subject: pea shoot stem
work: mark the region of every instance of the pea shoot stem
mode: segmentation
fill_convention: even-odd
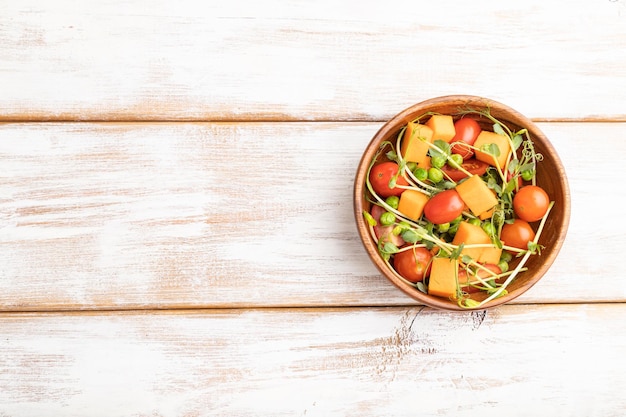
[[[511,274],[498,290],[492,294],[484,300],[480,302],[476,308],[478,308],[484,305],[490,301],[500,296],[505,289],[509,285],[522,269],[529,258],[533,253],[529,249],[524,255],[522,259],[518,264]],[[549,205],[547,211],[544,215],[539,226],[534,238],[532,242],[536,246],[543,230],[544,225],[551,210],[554,205],[554,200]]]

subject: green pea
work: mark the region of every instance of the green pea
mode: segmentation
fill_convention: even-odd
[[[496,229],[494,225],[490,222],[484,222],[486,223],[482,223],[481,228],[490,236],[495,236],[496,232]]]
[[[500,269],[503,274],[509,270],[509,266],[508,262],[502,260],[500,261],[499,261],[497,265]]]
[[[437,231],[440,233],[444,233],[450,230],[450,224],[449,222],[447,223],[439,224],[437,227]]]
[[[428,177],[428,171],[425,169],[421,167],[419,167],[412,171],[416,178],[420,181],[425,181]]]
[[[447,162],[448,165],[453,168],[459,168],[463,163],[463,157],[459,154],[452,154]]]
[[[428,179],[434,183],[438,183],[443,180],[443,174],[441,170],[435,167],[431,167],[428,171]]]
[[[503,251],[501,255],[500,260],[501,261],[507,262],[507,263],[511,261],[513,257],[511,253],[504,251]]]
[[[403,232],[404,231],[408,229],[412,227],[411,226],[408,222],[405,221],[401,221],[399,224],[399,226],[403,228]]]
[[[396,219],[394,214],[390,212],[384,212],[380,217],[380,221],[381,225],[386,226],[388,226],[394,223]]]
[[[532,170],[524,170],[526,171],[522,171],[521,175],[523,180],[528,181],[532,180],[532,179],[534,176],[534,171]]]
[[[472,218],[468,220],[468,224],[469,223],[476,226],[481,226],[481,220],[477,218]]]
[[[463,220],[463,216],[462,214],[460,215],[451,222],[452,224],[453,225],[458,224]]]
[[[431,157],[431,163],[432,167],[439,168],[441,168],[446,164],[447,160],[445,156],[438,155],[436,156]]]
[[[388,205],[394,209],[397,209],[398,207],[399,201],[399,197],[397,196],[389,196],[385,201]]]
[[[417,164],[414,162],[407,162],[406,167],[406,168],[412,172],[417,168]]]

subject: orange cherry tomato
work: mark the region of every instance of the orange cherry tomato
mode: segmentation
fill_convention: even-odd
[[[521,188],[515,195],[513,199],[513,205],[514,211],[517,217],[528,222],[532,222],[540,220],[544,216],[548,209],[550,202],[549,196],[541,187],[533,185],[528,185]]]
[[[528,242],[532,241],[535,237],[535,233],[529,223],[520,219],[516,219],[511,223],[506,223],[502,228],[500,239],[505,245],[524,250],[528,248]]]
[[[430,267],[430,262],[432,258],[430,251],[423,247],[418,247],[402,251],[395,254],[393,259],[394,267],[400,275],[409,281],[415,283],[423,280],[428,275]]]

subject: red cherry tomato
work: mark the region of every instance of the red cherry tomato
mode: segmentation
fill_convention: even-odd
[[[486,172],[489,165],[486,163],[478,160],[474,158],[471,158],[464,161],[461,165],[462,168],[474,175],[482,176]],[[459,181],[467,176],[464,172],[457,168],[452,168],[447,164],[440,169],[447,175],[455,182]]]
[[[550,201],[548,194],[540,187],[532,185],[528,185],[521,188],[515,195],[513,199],[513,203],[514,211],[517,217],[528,222],[533,222],[541,219],[545,214],[547,212]]]
[[[388,161],[380,163],[372,167],[369,178],[374,191],[380,196],[384,198],[394,195],[398,196],[405,190],[399,187],[389,188],[389,181],[397,174],[399,167],[395,162]],[[396,185],[409,185],[402,175],[399,175],[396,181]]]
[[[506,223],[502,228],[500,239],[505,245],[510,246],[524,250],[528,248],[528,242],[532,241],[535,237],[535,233],[529,223],[520,219],[515,219],[512,224]]]
[[[464,144],[473,145],[481,131],[482,130],[476,120],[469,117],[465,117],[456,121],[454,125],[456,133],[450,142],[453,145],[451,149],[452,153],[460,154],[465,159],[470,158],[474,153],[472,149]],[[461,142],[456,144],[452,142]]]
[[[394,267],[400,275],[409,281],[415,283],[423,280],[425,276],[427,276],[429,272],[432,255],[429,250],[423,247],[418,247],[399,252],[395,254],[393,259]]]
[[[424,207],[424,214],[427,219],[434,224],[442,224],[450,222],[457,218],[462,212],[465,205],[458,192],[454,189],[450,189],[439,193],[430,198]]]

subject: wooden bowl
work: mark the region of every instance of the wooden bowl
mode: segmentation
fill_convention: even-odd
[[[548,217],[538,243],[544,246],[540,254],[531,256],[526,265],[528,270],[520,273],[508,286],[506,295],[494,299],[478,308],[487,309],[509,302],[524,293],[540,280],[552,265],[560,250],[566,235],[570,217],[570,196],[567,178],[561,161],[555,149],[547,138],[532,121],[516,111],[498,102],[481,97],[462,95],[456,95],[433,98],[411,106],[398,114],[382,126],[369,143],[359,163],[354,185],[354,211],[358,232],[369,257],[384,276],[393,284],[407,295],[422,304],[443,310],[468,310],[464,307],[460,307],[456,301],[426,294],[393,273],[378,252],[377,247],[362,213],[369,210],[370,206],[367,196],[366,178],[369,165],[383,141],[395,141],[401,128],[409,122],[428,112],[456,115],[464,106],[476,109],[489,109],[492,116],[506,124],[513,130],[528,129],[537,152],[543,154],[543,160],[538,165],[536,176],[537,184],[546,191],[555,204]],[[487,129],[491,130],[491,122],[479,122]]]

